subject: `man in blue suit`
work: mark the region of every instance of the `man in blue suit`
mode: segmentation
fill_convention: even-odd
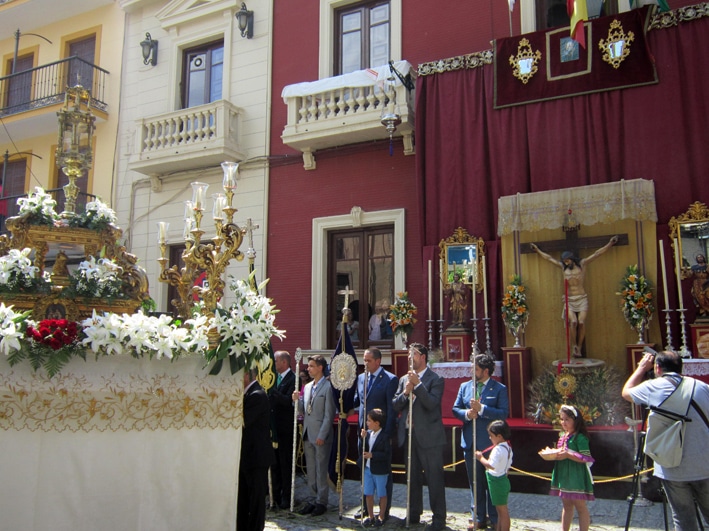
[[[469,530],[485,529],[488,518],[494,528],[497,521],[497,512],[490,499],[484,466],[475,457],[475,450],[483,451],[491,445],[487,430],[488,424],[494,420],[505,420],[509,413],[509,400],[506,386],[490,378],[495,369],[495,359],[489,354],[480,354],[475,357],[473,367],[475,374],[475,383],[471,380],[461,384],[456,400],[452,409],[453,415],[463,422],[461,444],[464,454],[471,491],[471,510],[477,519]],[[474,511],[473,478],[473,464],[477,477],[477,511]],[[476,432],[475,449],[473,446],[473,424],[475,424]]]
[[[358,376],[354,406],[358,407],[359,425],[358,433],[361,433],[361,429],[366,429],[366,415],[374,409],[381,409],[386,417],[386,422],[382,429],[382,434],[391,440],[395,436],[396,418],[392,401],[397,389],[397,379],[395,375],[381,367],[382,355],[380,349],[372,347],[366,350],[363,357],[366,372]],[[393,491],[393,478],[390,471],[387,482],[387,508],[386,513],[380,517],[385,520],[389,515]],[[363,503],[365,515],[367,513],[366,507]],[[354,518],[361,518],[361,513]],[[362,442],[360,438],[360,451]]]

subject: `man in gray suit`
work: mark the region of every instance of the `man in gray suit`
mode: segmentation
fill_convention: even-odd
[[[303,444],[307,467],[308,485],[311,491],[311,500],[300,510],[298,514],[318,516],[324,514],[327,508],[329,490],[328,481],[328,467],[331,448],[333,441],[333,422],[335,414],[335,404],[331,384],[324,376],[326,365],[325,358],[319,354],[308,357],[308,373],[313,380],[306,385],[301,398],[297,389],[293,394],[293,400],[298,402],[298,410],[303,416]]]
[[[410,489],[409,524],[419,524],[423,508],[423,474],[426,478],[429,492],[429,501],[433,516],[432,522],[426,528],[432,531],[442,531],[446,526],[446,510],[443,456],[446,439],[442,421],[441,402],[444,391],[444,379],[427,367],[428,349],[422,344],[412,343],[409,348],[409,358],[414,369],[400,379],[398,388],[393,400],[394,410],[400,412],[398,432],[398,443],[401,447],[406,439],[407,430],[412,437],[410,463],[411,482]],[[412,407],[412,428],[407,427],[409,407]]]

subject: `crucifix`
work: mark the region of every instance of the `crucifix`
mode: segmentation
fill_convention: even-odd
[[[261,226],[257,225],[259,224],[254,224],[251,218],[248,218],[246,224],[244,228],[248,234],[249,240],[249,250],[253,250],[253,231]],[[255,257],[255,251],[254,254]]]
[[[547,241],[542,243],[544,250],[538,245],[534,243],[520,244],[520,254],[535,252],[549,262],[561,268],[564,278],[564,307],[562,317],[565,321],[567,344],[567,360],[569,363],[572,351],[574,357],[582,357],[582,349],[585,336],[585,320],[588,310],[588,298],[584,286],[586,265],[597,258],[615,245],[628,245],[628,234],[609,236],[600,236],[585,238],[578,238],[578,226],[565,230],[566,236],[564,240]],[[578,249],[596,248],[595,252],[583,259],[578,258]],[[556,259],[547,253],[562,250],[561,259]]]
[[[349,308],[349,295],[353,295],[357,293],[355,290],[350,290],[349,285],[346,285],[345,289],[337,291],[337,295],[344,295],[345,298],[342,313],[343,311],[343,323],[349,322],[349,314],[351,314],[351,310]]]
[[[544,241],[537,244],[539,248],[547,253],[569,251],[578,256],[579,250],[583,249],[598,248],[606,244],[612,235],[607,235],[579,238],[577,229],[572,231],[565,231],[565,238],[556,240]],[[520,254],[527,254],[535,252],[532,248],[530,243],[524,243],[519,245],[519,250]],[[621,246],[628,245],[629,242],[627,234],[618,234],[618,242],[614,245]]]

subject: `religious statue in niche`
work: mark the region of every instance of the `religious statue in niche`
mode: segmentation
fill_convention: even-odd
[[[453,282],[444,288],[444,294],[450,298],[450,310],[452,322],[452,326],[457,327],[463,327],[465,324],[465,311],[467,308],[467,294],[468,288],[461,280],[460,274],[456,272],[453,277]]]
[[[693,281],[691,291],[692,296],[698,311],[699,318],[704,320],[709,318],[709,271],[707,271],[707,266],[706,257],[702,254],[695,255],[695,264],[691,266],[690,271]]]
[[[588,297],[584,287],[586,268],[588,264],[606,252],[618,242],[618,236],[613,236],[608,243],[586,258],[580,259],[571,252],[566,251],[561,254],[561,260],[555,259],[548,254],[540,250],[536,244],[530,243],[531,249],[546,260],[562,269],[567,290],[564,292],[569,295],[566,301],[566,295],[562,296],[562,302],[563,306],[561,316],[566,322],[566,310],[567,302],[569,307],[568,323],[573,357],[582,357],[582,348],[585,337],[585,320],[589,309]]]

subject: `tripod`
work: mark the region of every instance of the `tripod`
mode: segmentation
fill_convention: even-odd
[[[632,511],[639,493],[641,474],[645,460],[644,444],[645,436],[645,431],[637,431],[637,447],[634,465],[634,471],[631,486],[631,492],[628,498],[629,505],[624,530],[628,531],[632,516]],[[665,531],[669,531],[666,510],[666,500],[663,495],[663,507]]]
[[[638,444],[634,466],[634,472],[631,485],[631,493],[628,497],[629,504],[624,531],[628,531],[629,529],[632,516],[632,511],[638,496],[641,474],[645,460],[644,444],[646,432],[638,432]],[[664,488],[659,488],[662,497],[663,515],[664,527],[665,531],[669,531],[669,524],[667,510],[667,497]],[[698,507],[695,500],[695,508],[698,526],[701,531],[705,529],[702,522],[702,518]]]

